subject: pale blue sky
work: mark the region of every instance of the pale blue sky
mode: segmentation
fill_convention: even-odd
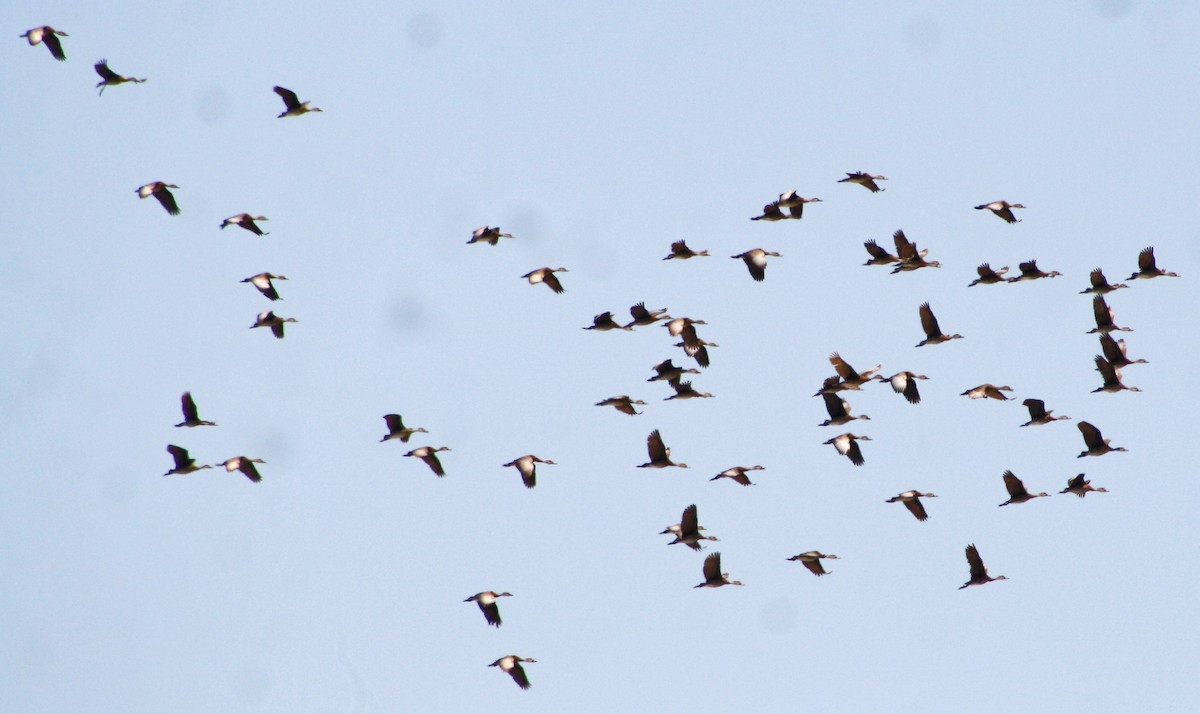
[[[613,3],[598,9],[566,3],[137,3],[115,9],[68,1],[4,7],[3,257],[0,261],[0,540],[4,602],[0,643],[0,710],[19,712],[779,711],[1183,711],[1200,696],[1195,574],[1188,567],[1197,538],[1189,414],[1199,391],[1190,369],[1200,245],[1194,214],[1199,6],[1110,0],[1055,3]],[[715,399],[663,402],[670,389],[645,381],[662,358],[691,365],[660,326],[610,333],[583,332],[594,314],[640,302],[706,321],[700,336],[719,344],[695,385]],[[1108,298],[1139,365],[1124,374],[1143,393],[1097,394],[1088,270],[1124,280],[1146,244],[1183,280],[1140,281]],[[916,407],[878,383],[848,397],[869,441],[861,469],[834,453],[817,390],[835,349],[856,367],[929,374]],[[693,502],[739,588],[697,589],[703,558],[657,534]],[[887,245],[898,227],[944,267],[896,276],[863,264],[867,238]],[[276,312],[299,319],[282,342],[248,326],[269,303],[240,279],[264,271],[287,275]],[[241,454],[263,458],[261,485],[217,470],[165,478],[173,442],[207,464]],[[1013,266],[1029,257],[1063,278],[967,289],[978,262]],[[751,222],[763,204],[788,188],[824,198],[799,221]],[[1088,419],[1130,452],[1082,460],[1077,420]],[[657,427],[687,470],[643,470],[646,434]],[[67,32],[64,64],[16,36],[46,22]],[[962,340],[916,350],[922,301]],[[1053,497],[999,510],[1006,468]],[[512,653],[534,658],[527,693],[486,664]],[[1005,581],[963,591],[968,542]],[[531,491],[502,464],[528,452],[553,460]],[[925,524],[885,499],[909,488],[935,492]],[[757,246],[780,252],[760,285],[732,255]],[[500,630],[487,627],[469,594],[506,589]],[[116,72],[150,79],[96,93],[92,63],[106,57]],[[133,190],[156,179],[176,184],[177,218]],[[325,112],[286,120],[273,85],[287,86]],[[840,555],[820,580],[785,558],[813,548]],[[447,447],[444,480],[402,453],[421,444]],[[544,265],[568,267],[561,296],[518,277]],[[970,401],[959,393],[984,381],[1014,386],[1012,403]],[[174,429],[185,389],[217,428]],[[1074,420],[1024,430],[1026,396]],[[1111,491],[1081,500],[1056,493],[1079,471]],[[737,464],[764,464],[751,489],[708,478]],[[972,207],[998,198],[1026,204],[1014,226]],[[241,211],[268,216],[265,238],[218,224]],[[381,444],[389,411],[430,434]],[[592,406],[618,393],[649,401],[641,417]],[[883,194],[835,181],[857,169],[888,176]],[[516,235],[497,247],[464,244],[485,223]],[[714,257],[662,262],[679,238]]]

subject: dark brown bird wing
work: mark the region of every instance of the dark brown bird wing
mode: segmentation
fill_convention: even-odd
[[[981,579],[987,577],[987,571],[979,554],[976,547],[973,544],[966,547],[966,556],[970,570],[970,580]]]
[[[827,411],[831,419],[840,419],[848,416],[846,409],[846,404],[836,393],[828,392],[821,393],[824,400]]]
[[[166,187],[161,187],[153,192],[153,195],[170,215],[178,215],[180,212],[173,195]]]
[[[1029,398],[1023,401],[1023,405],[1027,407],[1030,413],[1031,421],[1036,421],[1045,418],[1047,414],[1044,407],[1044,401],[1040,399]]]
[[[1095,368],[1101,375],[1105,385],[1120,383],[1120,376],[1116,368],[1103,357],[1097,355],[1094,356]]]
[[[1068,480],[1068,490],[1076,490],[1082,488],[1087,482],[1085,479],[1085,474],[1078,474],[1078,475]]]
[[[261,476],[257,470],[255,464],[247,458],[242,458],[237,469],[253,482],[257,483],[262,481]]]
[[[692,504],[685,508],[682,514],[681,520],[680,537],[681,539],[686,536],[699,536],[698,515],[696,505]]]
[[[531,685],[524,670],[519,660],[513,664],[510,674],[519,687],[523,689],[529,689]]]
[[[1019,263],[1019,270],[1023,276],[1035,276],[1039,273],[1035,259],[1030,261]]]
[[[1108,287],[1109,285],[1105,275],[1103,274],[1102,269],[1097,268],[1092,271],[1089,276],[1091,285],[1094,289],[1102,289]]]
[[[1018,478],[1010,471],[1003,472],[1003,478],[1006,489],[1011,498],[1017,498],[1026,495],[1028,493],[1022,481]]]
[[[477,601],[478,606],[484,615],[488,624],[497,627],[501,626],[502,622],[498,608],[498,605],[494,602],[487,604]]]
[[[924,331],[929,338],[933,338],[942,334],[937,320],[933,312],[929,303],[923,303],[919,309],[922,326]]]
[[[911,249],[912,245],[907,239],[903,231],[904,230],[896,230],[893,235],[894,242],[898,255],[902,255],[906,248]]]
[[[278,339],[283,339],[285,335],[284,321],[280,320],[271,324],[271,330],[273,335]]]
[[[881,259],[893,257],[884,249],[878,245],[874,239],[871,239],[864,242],[864,247],[871,256],[876,259]]]
[[[805,560],[801,561],[804,566],[805,567],[816,576],[824,576],[826,573],[819,559],[814,559],[812,560]]]
[[[421,458],[431,469],[438,477],[444,477],[445,473],[439,458],[436,453],[437,452],[429,451],[431,452]]]
[[[919,404],[921,400],[917,385],[917,381],[914,377],[909,377],[903,393],[908,402],[912,404]]]
[[[853,465],[860,466],[864,464],[865,460],[863,456],[857,440],[851,439],[849,443],[847,455]]]
[[[1103,296],[1098,295],[1093,298],[1093,308],[1095,320],[1098,327],[1103,327],[1112,325],[1112,312]]]
[[[1110,363],[1124,362],[1126,358],[1116,340],[1107,334],[1101,334],[1099,339],[1104,356]]]
[[[111,70],[107,65],[107,59],[102,59],[94,65],[94,69],[101,78],[107,82],[109,82],[122,79],[122,77]]]
[[[922,502],[917,498],[902,500],[907,509],[920,521],[926,521],[928,517]]]
[[[175,469],[181,469],[186,467],[192,461],[187,450],[181,447],[174,445],[168,445],[166,448],[173,458],[175,463]]]
[[[703,572],[706,582],[715,582],[721,580],[721,557],[719,552],[714,552],[707,556],[703,565]]]
[[[1101,432],[1089,422],[1083,421],[1079,421],[1077,425],[1089,450],[1100,447],[1103,443]]]
[[[846,381],[858,380],[860,378],[858,373],[846,362],[841,358],[839,353],[835,352],[830,355],[829,360],[834,367],[836,372]]]
[[[562,294],[565,290],[555,274],[551,272],[547,272],[543,278],[543,282],[551,288],[556,293]]]
[[[403,430],[404,426],[401,415],[395,414],[388,414],[383,416],[386,424],[389,431],[389,435],[394,434]]]
[[[197,407],[189,391],[181,395],[181,406],[184,419],[185,422],[191,422],[199,420]]]
[[[286,109],[289,111],[293,110],[301,106],[298,96],[292,91],[276,85],[273,89],[274,93],[281,97],[285,104]]]
[[[1157,270],[1153,247],[1146,247],[1138,254],[1138,260],[1139,272],[1152,272]]]
[[[656,429],[650,433],[647,439],[647,445],[650,462],[655,462],[664,460],[668,458],[668,451],[662,439],[660,432]]]
[[[630,307],[630,312],[631,316],[635,322],[642,320],[651,319],[651,314],[645,307],[644,303],[639,303]]]
[[[60,61],[65,61],[66,57],[57,35],[52,31],[48,31],[43,34],[43,41],[54,58]]]
[[[620,412],[630,415],[636,415],[638,414],[631,402],[627,400],[623,400],[612,405]]]

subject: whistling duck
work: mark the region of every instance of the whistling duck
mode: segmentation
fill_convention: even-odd
[[[144,83],[146,79],[140,79],[132,77],[128,77],[117,74],[108,67],[106,59],[102,59],[94,65],[94,69],[103,80],[96,85],[100,90],[99,94],[101,95],[107,86],[113,86],[125,83]]]
[[[684,240],[680,240],[672,243],[671,248],[671,253],[661,260],[682,259],[688,259],[700,256],[709,256],[708,250],[695,251],[689,248]]]
[[[822,395],[828,413],[830,418],[818,425],[821,426],[842,425],[854,420],[859,419],[870,420],[869,416],[864,414],[856,416],[850,414],[851,408],[848,403],[835,393],[831,392],[823,392]]]
[[[986,209],[991,211],[996,215],[1009,223],[1021,222],[1014,215],[1011,210],[1015,208],[1026,208],[1021,204],[1016,204],[1010,203],[1005,200],[1001,200],[981,205],[975,207],[976,211]]]
[[[445,472],[436,452],[449,451],[450,447],[439,447],[423,446],[408,452],[403,456],[408,457],[420,458],[438,477],[445,477]]]
[[[273,90],[283,101],[285,105],[285,111],[279,114],[277,118],[282,118],[292,116],[298,116],[310,112],[321,112],[322,109],[314,107],[309,107],[310,101],[300,102],[297,95],[292,91],[276,85]]]
[[[634,400],[630,397],[626,395],[611,397],[595,404],[595,406],[612,406],[618,411],[630,415],[638,415],[642,413],[635,410],[633,405],[645,405],[646,402],[639,400]]]
[[[1168,272],[1158,268],[1156,264],[1154,253],[1154,247],[1146,247],[1138,254],[1138,262],[1139,270],[1131,275],[1129,279],[1149,279],[1162,276],[1179,277],[1179,275],[1173,272]]]
[[[1009,391],[1013,391],[1011,387],[1007,386],[998,387],[989,383],[985,383],[963,392],[960,396],[968,396],[972,399],[987,398],[1003,401],[1010,399],[1002,392]]]
[[[1046,272],[1039,269],[1036,260],[1019,263],[1020,276],[1008,278],[1008,282],[1012,283],[1022,281],[1056,277],[1062,274],[1057,271]]]
[[[252,284],[259,292],[270,300],[275,301],[281,299],[271,280],[287,280],[287,276],[277,275],[267,272],[263,272],[242,280],[239,282]]]
[[[881,363],[871,368],[858,372],[843,359],[838,352],[833,352],[828,359],[841,379],[841,390],[859,390],[861,386],[873,380],[876,374],[882,367]]]
[[[684,524],[681,518],[681,521],[675,524],[666,527],[660,534],[665,535],[672,535],[678,537],[683,531]],[[703,531],[707,529],[703,526],[697,525],[694,530]],[[687,513],[687,509],[685,509],[684,516],[686,517]],[[710,540],[718,540],[715,538],[707,538]]]
[[[780,195],[777,203],[780,208],[788,208],[791,218],[797,219],[801,219],[805,203],[822,202],[821,198],[805,198],[799,195],[794,188]]]
[[[703,572],[705,581],[695,586],[695,588],[706,587],[714,588],[729,585],[741,586],[744,584],[739,581],[730,581],[728,578],[729,573],[721,573],[721,558],[719,552],[714,552],[707,556],[703,566]]]
[[[897,250],[898,262],[891,272],[895,274],[901,272],[909,272],[928,267],[937,268],[941,267],[940,261],[925,261],[929,249],[919,250],[915,243],[908,241],[902,230],[897,230],[893,235]]]
[[[236,225],[255,234],[260,236],[269,235],[269,232],[263,232],[254,221],[265,221],[270,219],[264,216],[253,216],[248,213],[240,213],[225,219],[219,228],[223,229],[231,225]]]
[[[1080,458],[1087,456],[1101,456],[1107,453],[1117,451],[1127,451],[1126,447],[1111,447],[1109,439],[1103,438],[1100,430],[1090,423],[1085,421],[1079,421],[1077,425],[1088,448],[1077,456]]]
[[[1132,328],[1116,326],[1113,321],[1114,317],[1114,312],[1108,305],[1102,295],[1096,295],[1093,300],[1093,308],[1094,316],[1097,326],[1096,328],[1088,331],[1088,334],[1107,334],[1113,331],[1133,331]]]
[[[605,331],[620,329],[631,330],[633,326],[623,326],[617,323],[613,318],[612,312],[604,312],[594,316],[592,325],[582,328],[586,330]]]
[[[216,423],[209,421],[201,420],[198,415],[198,410],[190,392],[184,392],[181,397],[181,407],[184,421],[173,426],[180,427],[216,426]]]
[[[701,393],[694,389],[690,381],[685,381],[675,380],[670,383],[676,393],[664,399],[665,400],[701,398],[711,398],[714,396],[709,393]]]
[[[531,685],[521,664],[523,662],[537,662],[532,658],[523,658],[516,655],[510,655],[500,658],[491,664],[490,667],[497,667],[505,673],[510,675],[520,688],[524,690],[529,689]]]
[[[492,591],[485,591],[471,596],[463,602],[475,602],[483,614],[488,625],[499,628],[502,623],[496,600],[501,597],[512,596],[512,594],[507,592],[499,593]]]
[[[926,380],[929,378],[924,375],[918,375],[910,371],[903,371],[886,378],[877,375],[875,379],[889,383],[893,389],[898,394],[903,394],[907,401],[911,404],[919,404],[921,399],[917,385],[915,380]]]
[[[197,466],[194,459],[190,457],[188,451],[181,447],[172,444],[167,446],[166,449],[172,456],[174,460],[174,467],[163,475],[166,476],[174,474],[178,474],[182,475],[192,473],[198,470],[212,468],[212,465],[205,465]]]
[[[686,325],[683,330],[683,341],[675,344],[675,346],[682,347],[687,355],[696,360],[700,367],[707,368],[711,364],[706,346],[711,346],[715,347],[720,346],[715,343],[709,342],[698,337],[695,328],[691,325]]]
[[[886,503],[902,502],[909,511],[920,521],[925,521],[929,519],[924,506],[919,499],[923,497],[930,498],[937,496],[932,493],[924,493],[913,490],[908,490],[897,495],[887,500]]]
[[[860,448],[857,442],[859,440],[871,440],[869,436],[857,436],[851,433],[845,433],[828,440],[822,443],[829,445],[833,445],[839,454],[847,457],[853,465],[858,466],[864,465],[865,461]]]
[[[180,212],[173,195],[167,188],[178,188],[178,186],[160,181],[156,181],[142,186],[134,191],[143,199],[153,196],[157,199],[164,209],[171,215],[178,215]]]
[[[1045,497],[1050,495],[1044,492],[1033,494],[1028,491],[1021,480],[1014,475],[1012,471],[1006,470],[1002,476],[1007,491],[1010,496],[1008,500],[998,505],[1003,506],[1023,503],[1038,497]]]
[[[765,270],[767,266],[767,257],[781,257],[778,252],[774,252],[766,251],[760,248],[756,248],[730,257],[743,260],[754,280],[760,282],[765,279]]]
[[[863,244],[871,258],[863,264],[864,266],[877,265],[885,265],[899,261],[898,257],[890,253],[878,245],[874,239],[869,239]]]
[[[975,545],[972,544],[966,547],[966,556],[970,570],[970,579],[963,585],[958,588],[963,589],[970,586],[983,585],[992,581],[1008,579],[1003,575],[994,577],[990,577]]]
[[[931,308],[930,304],[927,302],[920,305],[919,312],[923,329],[927,337],[915,346],[917,347],[942,343],[954,339],[961,339],[962,335],[958,334],[946,335],[941,331],[937,320]]]
[[[1094,393],[1103,391],[1104,392],[1114,393],[1125,390],[1136,392],[1142,391],[1139,388],[1127,386],[1123,384],[1120,369],[1108,362],[1104,357],[1097,355],[1094,356],[1095,368],[1101,374],[1103,381],[1102,386],[1091,391]]]
[[[47,25],[31,29],[18,37],[26,38],[30,46],[35,46],[40,43],[44,43],[54,58],[60,61],[64,61],[66,57],[59,40],[57,36],[69,36],[67,33],[57,30],[52,27]]]
[[[670,458],[671,450],[665,446],[660,433],[657,429],[650,433],[647,439],[647,447],[650,461],[638,466],[640,468],[663,468],[673,466],[681,468],[688,468],[687,464],[683,463],[675,463]]]
[[[1099,294],[1106,294],[1120,288],[1127,288],[1128,285],[1119,283],[1117,284],[1109,284],[1101,268],[1096,268],[1090,272],[1090,282],[1091,286],[1079,294],[1086,294],[1090,293]]]
[[[709,355],[706,347],[718,347],[718,344],[696,338],[690,342],[687,340],[673,345],[683,348],[685,352],[695,360],[699,366],[706,368],[711,364]],[[694,336],[694,328],[692,332]]]
[[[811,572],[817,576],[823,576],[827,574],[820,561],[822,559],[839,559],[838,555],[820,553],[819,551],[810,551],[786,559],[792,561],[799,561]]]
[[[684,331],[688,326],[699,325],[706,325],[707,323],[703,320],[696,320],[686,317],[678,317],[665,322],[664,325],[672,337],[677,337],[682,335]]]
[[[276,315],[269,310],[257,315],[255,324],[251,325],[250,329],[265,327],[270,327],[273,335],[279,339],[283,339],[285,334],[284,324],[298,322],[294,317],[282,318]]]
[[[551,465],[556,465],[554,461],[542,459],[534,455],[530,454],[519,457],[510,462],[502,465],[505,467],[515,467],[520,474],[525,487],[531,489],[536,486],[536,464],[541,463]]]
[[[661,534],[673,534],[676,538],[667,545],[683,543],[693,550],[698,551],[702,550],[699,540],[718,541],[715,536],[704,536],[699,533],[704,528],[698,525],[697,506],[693,504],[685,508],[682,514],[680,523],[673,529],[670,527]]]
[[[560,282],[554,273],[559,272],[569,272],[565,267],[554,268],[544,267],[532,271],[520,277],[526,278],[531,285],[542,283],[546,284],[553,292],[561,294],[565,291]]]
[[[424,427],[409,428],[404,425],[401,415],[395,414],[388,414],[383,416],[389,431],[390,432],[380,439],[381,443],[391,439],[398,439],[403,443],[407,443],[413,434],[418,433],[429,433]]]
[[[1103,353],[1106,359],[1115,367],[1125,367],[1134,364],[1148,363],[1143,359],[1130,360],[1126,354],[1126,344],[1124,339],[1116,340],[1108,334],[1103,334],[1099,338]]]
[[[245,456],[235,456],[223,462],[212,465],[215,467],[223,466],[227,472],[239,471],[251,481],[258,484],[262,479],[254,464],[264,464],[266,462],[258,458],[249,458]]]
[[[473,231],[472,236],[466,243],[470,244],[482,242],[495,246],[500,242],[500,238],[513,238],[512,234],[502,233],[499,227],[482,226]]]
[[[1099,492],[1108,493],[1107,489],[1102,487],[1092,487],[1090,481],[1085,479],[1085,474],[1081,473],[1076,476],[1068,480],[1067,488],[1059,492],[1061,494],[1072,493],[1083,499],[1088,492]]]
[[[852,173],[847,173],[847,177],[837,182],[846,182],[860,185],[866,188],[873,193],[885,190],[877,185],[876,181],[887,180],[883,175],[874,176],[864,172],[856,172]]]
[[[758,465],[750,467],[738,466],[729,468],[722,472],[711,478],[710,481],[715,481],[724,478],[728,478],[741,485],[746,486],[753,485],[746,473],[749,471],[765,470],[764,466]]]
[[[1021,425],[1023,427],[1033,425],[1043,425],[1058,420],[1069,420],[1068,416],[1052,416],[1052,411],[1046,411],[1043,399],[1028,398],[1021,403],[1028,408],[1031,420]]]
[[[672,319],[667,313],[668,309],[664,308],[660,310],[650,310],[646,308],[643,301],[630,307],[629,311],[633,321],[623,327],[627,329],[631,329],[635,326],[644,326],[653,324],[660,320],[668,320]]]
[[[684,368],[675,366],[670,358],[657,364],[652,367],[657,374],[645,381],[674,381],[679,379],[685,374],[700,374],[700,371],[694,368]]]
[[[990,264],[985,262],[977,267],[977,272],[979,277],[971,282],[968,286],[969,288],[978,284],[992,284],[1005,282],[1004,274],[1008,272],[1009,267],[1005,266],[996,270],[991,269]]]
[[[781,209],[778,200],[764,205],[761,215],[751,218],[751,220],[756,220],[777,221],[789,218],[789,216],[783,213]]]

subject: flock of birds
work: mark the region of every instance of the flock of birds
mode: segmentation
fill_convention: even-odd
[[[649,382],[667,382],[674,392],[666,400],[714,397],[698,390],[684,376],[698,374],[711,364],[708,348],[719,346],[700,337],[697,330],[705,320],[670,316],[667,309],[649,309],[642,302],[629,308],[631,321],[621,325],[610,311],[597,314],[585,331],[629,330],[660,324],[699,368],[677,366],[671,357],[654,365]],[[916,406],[922,401],[917,382],[930,377],[905,370],[884,378],[881,364],[859,372],[836,352],[828,357],[834,372],[813,396],[821,397],[829,418],[818,426],[841,426],[870,416],[854,414],[844,396],[878,380]],[[1147,360],[1127,358],[1125,341],[1114,338],[1111,333],[1131,330],[1117,325],[1105,296],[1129,285],[1110,284],[1100,268],[1090,272],[1090,285],[1081,293],[1093,295],[1093,312],[1102,354],[1093,358],[1102,383],[1094,392],[1140,391],[1123,383],[1121,369]],[[892,274],[942,266],[897,229],[893,236],[895,255],[870,239],[863,244],[869,256],[865,266],[890,266]],[[175,464],[164,476],[190,474],[213,467],[239,472],[255,484],[263,479],[256,466],[265,460],[239,455],[214,464],[198,464],[183,447],[171,443],[166,447]],[[986,262],[976,268],[978,276],[967,287],[1055,278],[1062,273],[1041,270],[1034,259],[1019,264],[1019,275],[1007,278],[1008,266],[994,269]],[[772,222],[803,219],[805,205],[823,201],[789,189],[750,220]],[[696,504],[685,507],[678,522],[660,532],[698,552],[704,541],[718,541],[700,524]],[[638,468],[688,468],[688,464],[675,461],[657,428],[646,437],[648,460]],[[928,301],[917,308],[924,337],[916,346],[937,345],[964,337],[943,332]],[[866,461],[860,442],[870,441],[870,436],[846,432],[824,441],[857,467]],[[722,570],[721,553],[712,551],[703,560],[701,589],[743,584]],[[45,25],[21,34],[31,45],[44,44],[56,60],[67,59],[60,39],[68,34]],[[1126,448],[1113,446],[1091,422],[1076,423],[1087,448],[1077,456],[1099,456]],[[513,594],[488,590],[466,598],[481,610],[487,625],[499,628],[502,623],[497,601]],[[169,182],[154,181],[135,189],[140,199],[153,197],[172,216],[181,213]],[[1001,474],[1008,497],[1000,506],[1016,505],[1050,495],[1044,492],[1032,493],[1011,470]],[[783,257],[777,252],[754,248],[730,257],[743,261],[754,281],[766,280],[767,258]],[[537,464],[552,465],[556,462],[527,453],[502,465],[517,470],[526,489],[536,487]],[[974,543],[965,548],[970,577],[959,589],[1007,578],[990,575]],[[524,690],[531,686],[522,664],[537,660],[508,654],[490,664],[507,674]],[[923,500],[937,497],[915,489],[890,497],[886,503],[902,503],[919,522],[929,519]],[[540,267],[521,276],[531,285],[544,284],[557,294],[566,292],[558,274],[568,272],[567,268]],[[406,426],[401,414],[383,415],[388,432],[379,441],[397,440],[405,444],[426,428]],[[1128,280],[1178,275],[1158,268],[1153,247],[1144,248],[1137,257],[1138,268]],[[451,449],[426,445],[409,450],[403,456],[421,459],[438,478],[447,475],[438,455]],[[1022,400],[1031,417],[1021,427],[1047,424],[1070,417],[1053,415],[1042,399],[1030,397]],[[273,90],[285,103],[281,118],[322,111],[281,86]],[[288,280],[285,276],[264,272],[243,279],[271,302],[281,299],[273,281]],[[182,420],[176,427],[218,426],[202,418],[190,391],[181,395]],[[968,398],[1008,401],[1013,388],[984,383],[960,393]],[[297,321],[268,310],[258,314],[251,328],[269,327],[276,338],[284,339],[284,324]],[[818,577],[828,574],[821,562],[839,557],[813,550],[790,557]],[[108,86],[147,80],[116,74],[103,59],[95,64],[101,95]],[[595,403],[634,417],[645,401],[620,394]],[[743,486],[753,485],[748,473],[765,469],[762,465],[731,467],[711,477],[712,482],[727,479]],[[1012,210],[1025,208],[1022,204],[999,200],[975,206],[977,210],[988,210],[1011,225],[1019,222]],[[237,226],[258,236],[267,235],[257,224],[267,217],[241,213],[225,219],[219,227]],[[513,235],[487,225],[474,230],[468,242],[496,246]],[[861,185],[874,194],[885,190],[878,185],[887,177],[855,171],[837,182]],[[708,250],[691,250],[684,240],[677,240],[664,260],[684,260],[709,256]],[[1061,494],[1105,493],[1080,474],[1069,479]]]

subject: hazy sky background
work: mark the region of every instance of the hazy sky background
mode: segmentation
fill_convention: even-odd
[[[1200,5],[1112,1],[1049,3],[618,3],[589,8],[580,3],[27,3],[4,7],[0,296],[0,579],[0,709],[14,712],[897,711],[1185,711],[1200,697],[1195,518],[1194,330],[1200,239],[1195,216]],[[660,326],[606,333],[582,331],[594,314],[642,302],[708,322],[699,335],[720,345],[695,386],[715,399],[667,402],[649,367],[668,357],[692,366]],[[1182,278],[1139,282],[1108,297],[1138,365],[1123,373],[1143,393],[1099,394],[1088,270],[1126,279],[1145,245]],[[835,349],[856,367],[929,374],[917,407],[876,383],[847,398],[872,420],[828,429],[817,390]],[[739,588],[697,589],[703,558],[657,534],[693,502]],[[867,238],[889,247],[898,227],[944,267],[899,275],[863,265]],[[167,478],[172,442],[207,464],[242,454],[264,459],[261,485],[217,469]],[[966,289],[979,262],[1012,266],[1031,257],[1063,278]],[[751,222],[763,204],[789,188],[824,198],[799,221]],[[1088,419],[1129,452],[1082,460],[1077,419]],[[922,301],[962,340],[916,350]],[[644,470],[646,434],[657,427],[686,470]],[[46,22],[64,31],[65,64],[16,36]],[[527,693],[487,664],[507,653],[536,658]],[[1002,509],[1004,469],[1054,497]],[[821,442],[847,430],[871,435],[860,469]],[[963,591],[968,542],[1005,581]],[[885,499],[908,488],[935,492],[925,524]],[[530,491],[504,463],[529,452],[553,460]],[[486,589],[507,590],[498,631],[464,598]],[[408,444],[379,443],[389,411],[429,430]],[[760,285],[732,255],[757,246],[780,252]],[[155,179],[177,184],[178,218],[133,191]],[[281,341],[248,326],[268,307],[299,320]],[[820,580],[785,558],[814,548],[841,556]],[[239,280],[264,270],[288,276],[274,305]],[[217,428],[174,429],[185,389]],[[1021,430],[1028,396],[1073,420]],[[959,393],[984,381],[1013,386],[1014,402],[971,401]],[[404,452],[424,444],[447,447],[444,480]],[[540,266],[565,267],[563,296],[519,278]],[[325,112],[282,120],[278,83]],[[92,62],[150,81],[96,91]],[[1014,226],[972,206],[1001,198],[1027,205]],[[265,238],[218,224],[241,211],[268,216]],[[592,405],[618,393],[649,401],[640,417]],[[757,464],[753,488],[708,479],[728,466]],[[857,169],[888,176],[879,195],[836,180]],[[464,244],[485,223],[517,236],[496,247]],[[1081,470],[1108,495],[1056,495]],[[662,262],[678,238],[714,257]]]

